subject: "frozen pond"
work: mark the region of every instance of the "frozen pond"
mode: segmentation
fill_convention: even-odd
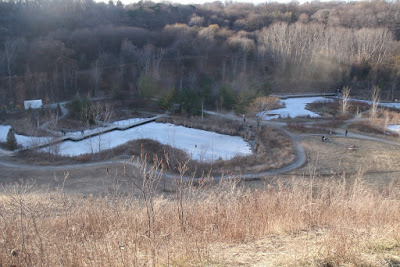
[[[15,134],[15,135],[18,145],[21,145],[25,147],[28,146],[36,145],[42,143],[49,142],[47,141],[51,140],[51,137],[33,137]],[[8,132],[11,127],[12,126],[6,125],[0,125],[0,142],[6,142]]]
[[[277,109],[267,112],[268,115],[263,114],[261,118],[268,120],[277,118],[281,117],[282,118],[292,117],[290,118],[300,117],[304,117],[308,116],[313,117],[320,117],[318,114],[313,112],[306,109],[307,104],[319,101],[331,101],[331,98],[319,97],[301,97],[297,98],[293,98],[283,99],[280,102],[286,105],[284,108]]]
[[[400,133],[400,125],[391,125],[387,126],[387,129],[394,132]]]
[[[132,140],[143,139],[151,139],[167,145],[181,149],[192,155],[193,159],[204,161],[211,161],[219,159],[227,160],[237,155],[247,155],[252,153],[249,144],[240,137],[226,135],[169,124],[152,122],[144,125],[122,131],[117,130],[76,142],[70,141],[66,141],[61,143],[55,147],[50,148],[50,152],[57,151],[60,155],[67,156],[77,156],[83,154],[87,154],[96,153],[100,150],[107,150],[123,144]],[[32,137],[15,134],[18,144],[25,147],[49,142],[54,138],[50,137]],[[7,134],[11,126],[5,125],[0,125],[0,142],[6,142]],[[124,125],[139,121],[141,119],[131,119],[117,122],[120,125]],[[72,132],[67,135],[80,135],[82,132]],[[48,147],[40,149],[43,151],[49,151]],[[85,131],[85,133],[96,130],[94,129]]]
[[[150,123],[123,131],[113,131],[77,142],[67,141],[59,144],[59,154],[66,156],[74,156],[91,153],[96,153],[100,150],[106,150],[123,144],[129,141],[139,139],[152,139],[164,144],[184,150],[191,155],[194,159],[199,160],[212,161],[220,158],[226,160],[238,155],[246,155],[251,154],[251,150],[249,144],[239,137],[224,135],[212,132],[177,126],[170,124],[152,122]]]
[[[260,114],[263,119],[269,120],[279,118],[279,117],[284,118],[290,117],[292,118],[309,116],[310,117],[320,117],[320,115],[311,111],[306,109],[306,105],[310,103],[328,101],[332,101],[332,98],[320,97],[300,97],[298,98],[293,98],[283,99],[279,102],[286,104],[284,108],[277,109],[267,112],[268,115]],[[389,107],[400,109],[400,103],[380,103],[380,106]],[[348,100],[353,101],[363,102],[365,103],[372,104],[372,102],[367,100],[362,100],[351,98]]]

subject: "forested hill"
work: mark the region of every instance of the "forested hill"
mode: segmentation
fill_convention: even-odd
[[[7,105],[11,102],[21,104],[23,100],[42,98],[47,102],[69,99],[78,94],[82,96],[116,96],[163,97],[185,91],[201,96],[208,105],[218,105],[228,107],[255,92],[272,92],[333,91],[348,84],[355,89],[367,89],[376,84],[382,88],[385,97],[396,97],[400,64],[400,1],[380,1],[347,3],[339,2],[312,2],[300,5],[294,2],[287,4],[269,3],[260,5],[216,2],[200,5],[182,5],[165,3],[141,2],[124,6],[120,2],[96,3],[90,0],[28,0],[24,1],[0,1],[0,104]]]

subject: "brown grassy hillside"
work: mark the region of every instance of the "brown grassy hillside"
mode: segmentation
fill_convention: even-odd
[[[216,183],[193,183],[177,180],[162,194],[156,193],[160,181],[159,176],[141,169],[138,175],[126,176],[127,180],[115,185],[115,191],[102,196],[80,196],[64,193],[62,189],[49,192],[31,185],[16,185],[6,187],[0,197],[0,266],[226,266],[251,265],[264,266],[273,265],[294,266],[361,266],[395,266],[400,263],[400,196],[397,184],[391,184],[379,189],[363,184],[361,176],[348,179],[341,177],[333,177],[322,182],[316,182],[311,178],[280,180],[276,181],[267,179],[261,188],[250,190],[236,180],[227,180]],[[118,187],[135,187],[141,194],[122,194]]]

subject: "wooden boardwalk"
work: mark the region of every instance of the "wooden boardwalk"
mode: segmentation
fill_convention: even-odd
[[[275,96],[280,98],[281,99],[293,98],[310,97],[322,97],[337,96],[337,94],[335,93],[306,93],[302,94],[271,94],[271,96]]]
[[[16,152],[39,149],[67,141],[71,141],[76,142],[80,141],[96,136],[117,130],[122,131],[139,126],[152,122],[166,115],[158,115],[153,117],[129,124],[123,125],[119,125],[111,124],[105,127],[99,127],[97,130],[88,132],[81,135],[71,135],[67,134],[64,136],[57,137],[49,142],[43,143],[40,144],[22,148],[14,152]]]

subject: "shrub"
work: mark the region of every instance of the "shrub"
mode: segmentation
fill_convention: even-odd
[[[150,76],[142,74],[139,79],[138,84],[138,93],[140,97],[145,98],[151,98],[155,96],[157,91],[157,83],[155,79],[154,79]]]
[[[113,99],[121,99],[122,97],[122,95],[119,85],[115,85],[112,89],[112,95]]]
[[[82,111],[85,109],[89,109],[91,104],[90,105],[90,101],[86,98],[81,98],[83,99],[78,98],[76,99],[75,99],[71,102],[70,107],[71,113],[70,113],[72,117],[76,119],[80,119]]]
[[[237,97],[235,102],[236,102],[235,106],[234,106],[236,113],[241,114],[247,113],[246,112],[247,107],[251,104],[250,103],[257,97],[257,94],[251,91],[243,90],[245,91],[241,91]]]
[[[201,98],[200,93],[196,91],[191,89],[185,89],[181,91],[178,97],[178,101],[181,106],[182,110],[183,111],[192,115],[200,115],[201,113]]]
[[[223,85],[219,92],[219,99],[221,103],[222,106],[227,109],[231,109],[236,103],[235,98],[235,94],[232,88],[227,85]]]
[[[88,111],[90,111],[91,103],[89,99],[85,98],[81,99],[76,99],[71,102],[70,107],[71,113],[70,113],[72,118],[88,122],[93,125],[94,121],[92,114]]]
[[[15,131],[11,128],[10,128],[7,135],[7,140],[6,145],[7,149],[12,150],[13,150],[17,149],[18,145],[17,142],[14,132]]]
[[[202,107],[201,106],[202,98],[199,92],[192,89],[183,89],[182,91],[172,90],[166,93],[160,98],[159,102],[159,106],[164,109],[170,109],[172,108],[175,112],[175,105],[179,106],[176,111],[180,111],[192,115],[200,115]]]
[[[158,102],[159,105],[162,109],[167,110],[173,108],[173,104],[175,104],[177,100],[177,96],[178,92],[176,90],[172,89],[172,90],[167,91],[162,94]]]

